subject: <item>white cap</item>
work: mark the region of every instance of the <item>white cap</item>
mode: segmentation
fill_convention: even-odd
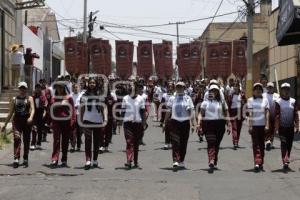
[[[217,80],[213,79],[209,81],[211,82],[208,84],[219,84],[219,82]]]
[[[209,90],[214,90],[212,89],[220,90],[220,88],[216,85],[211,85],[209,88]]]
[[[253,85],[253,89],[254,88],[258,86],[262,88],[263,90],[263,85],[260,83],[256,83]]]
[[[273,82],[269,82],[267,85],[267,87],[274,87],[274,83]]]
[[[28,86],[26,82],[21,82],[18,84],[18,88],[25,87],[27,90]]]
[[[289,83],[283,83],[281,86],[281,88],[290,88],[291,87]]]
[[[176,83],[176,86],[179,86],[186,87],[185,83],[181,81],[180,81]]]

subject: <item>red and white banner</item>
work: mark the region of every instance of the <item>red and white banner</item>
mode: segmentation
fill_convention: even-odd
[[[197,41],[190,43],[190,51],[191,51],[190,55],[190,60],[188,72],[188,76],[192,78],[194,80],[199,77],[200,77],[201,71],[201,56],[202,46],[200,42],[195,42]]]
[[[210,78],[216,78],[220,77],[225,78],[229,76],[230,76],[231,72],[232,60],[232,42],[219,42],[217,43],[208,43],[206,52],[207,52],[206,72],[206,76]]]
[[[233,43],[233,65],[232,70],[234,75],[238,77],[245,77],[247,74],[247,67],[246,50],[247,46],[246,41],[240,40],[235,40]]]
[[[159,79],[163,79],[165,75],[165,73],[163,67],[163,61],[162,57],[163,53],[163,45],[161,44],[153,44],[153,48],[154,56],[155,65],[156,75],[157,75]]]
[[[166,78],[168,79],[172,77],[174,72],[173,65],[173,46],[171,41],[166,41],[164,40],[162,44],[163,46],[163,54],[164,66],[163,66]]]
[[[107,76],[108,76],[111,74],[112,68],[111,63],[112,65],[111,58],[111,47],[108,40],[96,39],[92,38],[94,39],[90,39],[88,43],[89,47],[90,54],[92,66],[93,66],[93,72],[99,74],[103,74]]]
[[[67,70],[69,74],[74,74],[78,66],[78,61],[79,61],[78,57],[77,48],[77,38],[75,37],[68,37],[64,39],[65,57],[65,64],[66,70]]]
[[[139,43],[137,49],[137,75],[141,77],[148,78],[153,75],[153,60],[152,45],[152,41],[139,41]]]
[[[187,44],[180,44],[177,48],[177,62],[178,66],[179,76],[184,79],[189,79],[189,74],[188,70],[189,70],[191,54],[190,47],[190,43],[185,43]]]
[[[75,70],[75,75],[86,74],[88,73],[88,53],[87,44],[82,42],[77,42],[77,52],[78,60],[77,68]]]
[[[115,42],[116,48],[116,59],[117,75],[123,79],[127,79],[132,75],[133,61],[134,46],[133,42],[127,41],[117,41]]]

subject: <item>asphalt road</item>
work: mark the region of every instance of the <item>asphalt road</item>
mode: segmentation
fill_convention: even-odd
[[[164,138],[158,123],[149,120],[149,128],[146,133],[145,140],[147,145],[141,147],[140,158],[141,169],[136,169],[129,171],[125,170],[123,166],[126,159],[124,151],[125,147],[125,140],[123,134],[114,136],[111,152],[99,156],[101,168],[84,171],[85,157],[84,152],[69,154],[69,168],[50,169],[46,165],[50,163],[51,149],[51,141],[43,144],[43,150],[30,152],[30,167],[15,169],[11,168],[12,158],[12,150],[0,151],[0,200],[9,200],[96,200],[151,199],[181,200],[186,199],[215,200],[219,199],[226,200],[280,200],[284,199],[295,200],[300,200],[300,145],[296,142],[293,150],[291,167],[293,171],[285,174],[281,169],[280,148],[266,153],[265,172],[257,174],[253,172],[253,159],[250,138],[244,126],[240,144],[242,148],[237,151],[232,150],[231,136],[225,136],[220,153],[219,170],[212,174],[208,174],[206,143],[200,144],[196,135],[191,135],[189,142],[186,163],[187,170],[173,172],[171,152],[162,150]],[[279,141],[274,144],[279,148]]]

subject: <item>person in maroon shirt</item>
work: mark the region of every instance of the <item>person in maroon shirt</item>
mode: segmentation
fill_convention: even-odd
[[[70,136],[76,119],[76,114],[73,99],[70,95],[67,94],[67,85],[63,82],[59,81],[54,84],[55,94],[53,98],[52,98],[50,111],[52,121],[53,135],[53,146],[52,161],[50,165],[51,168],[54,168],[58,166],[59,155],[60,151],[60,145],[62,149],[61,167],[67,167],[67,156]]]
[[[42,87],[40,84],[36,84],[34,93],[32,97],[33,97],[34,104],[35,108],[35,113],[33,119],[32,138],[30,150],[41,149],[42,137],[44,125],[44,119],[46,115],[47,100],[46,98],[42,92]],[[38,136],[38,141],[37,139]]]
[[[24,66],[25,77],[25,81],[28,85],[29,92],[30,91],[32,91],[32,76],[34,63],[34,59],[38,59],[41,57],[36,53],[32,53],[32,49],[30,48],[26,48],[26,52],[24,54],[25,65]]]
[[[109,90],[108,95],[105,100],[105,104],[107,105],[108,115],[108,122],[104,130],[103,140],[105,140],[101,143],[104,145],[104,150],[105,152],[109,152],[109,148],[108,150],[109,144],[110,144],[112,139],[113,127],[115,122],[113,110],[114,106],[116,102],[110,92]]]
[[[43,94],[46,98],[47,102],[46,111],[46,115],[44,119],[44,125],[43,129],[42,142],[47,142],[47,135],[50,131],[51,118],[50,115],[50,105],[52,97],[52,95],[51,90],[50,90],[46,80],[45,79],[41,79],[39,82],[42,88],[42,92]]]

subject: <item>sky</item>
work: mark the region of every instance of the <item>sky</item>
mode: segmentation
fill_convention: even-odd
[[[99,11],[97,14],[97,23],[94,28],[93,36],[110,40],[110,44],[114,47],[114,41],[120,39],[134,41],[136,46],[139,40],[151,40],[155,43],[159,43],[162,39],[171,40],[176,44],[176,25],[149,28],[147,27],[137,28],[140,30],[134,30],[123,27],[126,26],[138,26],[163,24],[167,24],[171,22],[185,21],[214,16],[222,0],[88,0],[88,13],[92,11]],[[83,29],[83,4],[84,0],[46,0],[46,5],[50,7],[56,15],[59,22],[60,35],[62,39],[70,34],[69,27],[74,28],[75,34]],[[209,19],[193,23],[183,24],[179,25],[180,43],[188,42],[195,38],[200,36],[212,19]],[[236,12],[245,8],[242,0],[224,0],[217,14],[222,14],[232,12]],[[230,22],[235,20],[240,15],[236,14],[215,18],[213,22]],[[166,35],[150,33],[144,31],[149,31],[162,33],[171,35]],[[273,7],[277,7],[277,0],[273,0]],[[99,26],[104,26],[106,30],[100,30]],[[118,27],[111,27],[111,23]],[[246,18],[239,18],[240,21]]]

